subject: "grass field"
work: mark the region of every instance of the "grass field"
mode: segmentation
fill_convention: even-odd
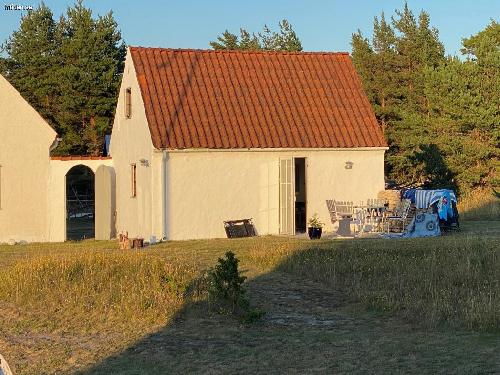
[[[499,193],[491,189],[479,189],[463,195],[459,200],[458,209],[461,214],[462,219],[467,220],[499,220],[500,216],[500,198]]]
[[[386,240],[375,239],[310,241],[296,238],[268,237],[246,239],[170,242],[139,251],[119,251],[115,242],[88,241],[60,244],[38,244],[0,247],[0,351],[17,374],[68,373],[90,374],[241,373],[459,373],[467,374],[500,373],[500,221],[462,222],[463,232],[432,239]],[[227,250],[235,251],[248,278],[247,285],[251,305],[267,312],[257,323],[244,324],[235,318],[209,313],[198,279]]]

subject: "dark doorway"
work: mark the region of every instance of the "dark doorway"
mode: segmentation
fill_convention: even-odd
[[[306,209],[306,162],[305,158],[295,158],[294,160],[295,174],[294,172],[295,178],[295,233],[305,233],[307,224]]]
[[[78,165],[70,169],[66,175],[66,240],[79,240],[89,238],[94,238],[95,234],[95,198],[94,187],[95,181],[94,172],[88,167],[82,165]]]

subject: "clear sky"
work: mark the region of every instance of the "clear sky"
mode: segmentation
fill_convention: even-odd
[[[112,9],[125,41],[129,45],[178,48],[209,48],[208,42],[226,29],[236,33],[241,26],[252,32],[261,30],[264,24],[276,29],[278,21],[285,18],[290,21],[302,42],[304,49],[308,51],[351,51],[350,41],[352,33],[359,28],[366,35],[370,36],[374,17],[384,11],[387,16],[393,15],[395,9],[402,9],[404,0],[228,0],[186,0],[182,1],[136,0],[85,0],[84,4],[92,9],[95,14],[103,14]],[[445,44],[447,54],[459,54],[462,38],[476,33],[485,27],[491,19],[500,20],[500,0],[408,0],[409,7],[416,13],[423,9],[430,13],[432,25],[439,29],[441,41]],[[0,5],[0,41],[3,42],[18,26],[21,15],[26,12],[4,10],[4,4],[29,5],[36,7],[39,1],[23,0],[4,0]],[[63,0],[44,0],[57,18],[73,1]]]

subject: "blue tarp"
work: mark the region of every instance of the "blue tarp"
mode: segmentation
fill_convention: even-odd
[[[448,197],[457,204],[456,196],[453,190],[447,189],[428,190],[416,189],[406,189],[403,193],[402,197],[405,199],[410,199],[417,209],[424,209],[429,207],[433,204],[438,201],[443,197]]]
[[[441,233],[439,224],[438,215],[429,213],[418,213],[412,220],[406,229],[403,233],[393,234],[386,234],[382,237],[389,238],[406,238],[427,237],[431,237],[440,236]]]

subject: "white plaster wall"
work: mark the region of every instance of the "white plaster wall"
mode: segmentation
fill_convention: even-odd
[[[161,222],[154,221],[159,217],[154,213],[162,208],[157,202],[161,202],[161,195],[157,195],[161,188],[161,184],[158,178],[158,172],[161,177],[161,166],[155,166],[156,161],[161,163],[161,158],[153,158],[153,146],[134,66],[129,52],[128,51],[116,110],[110,146],[110,153],[113,158],[113,162],[116,174],[117,233],[128,231],[130,237],[141,236],[149,240],[151,234],[160,235],[154,232],[156,228],[161,228]],[[131,88],[132,94],[132,115],[129,119],[125,117],[124,104],[124,93],[127,88]],[[137,197],[131,197],[131,171],[130,164],[136,163]],[[141,159],[147,161],[146,165],[141,164]],[[155,201],[155,208],[151,203]]]
[[[78,165],[83,165],[88,167],[95,173],[100,165],[113,166],[113,161],[110,159],[86,160],[55,160],[50,160],[50,169],[48,191],[48,198],[50,203],[49,208],[48,233],[48,241],[53,242],[61,242],[66,240],[66,175],[71,168]]]
[[[56,133],[7,81],[4,77],[0,75],[0,242],[6,242],[12,239],[18,241],[24,240],[30,242],[46,241],[48,237],[49,205],[47,193],[49,177],[49,150],[56,137]]]
[[[333,231],[325,201],[330,199],[359,201],[377,197],[377,193],[384,188],[384,149],[357,150],[317,150],[306,149],[289,151],[285,150],[192,151],[168,151],[167,168],[167,239],[172,240],[226,237],[222,221],[234,219],[252,218],[259,234],[279,234],[279,159],[289,157],[306,157],[307,218],[318,212],[321,221],[326,223],[325,231]],[[352,169],[345,169],[346,160],[354,163]]]

